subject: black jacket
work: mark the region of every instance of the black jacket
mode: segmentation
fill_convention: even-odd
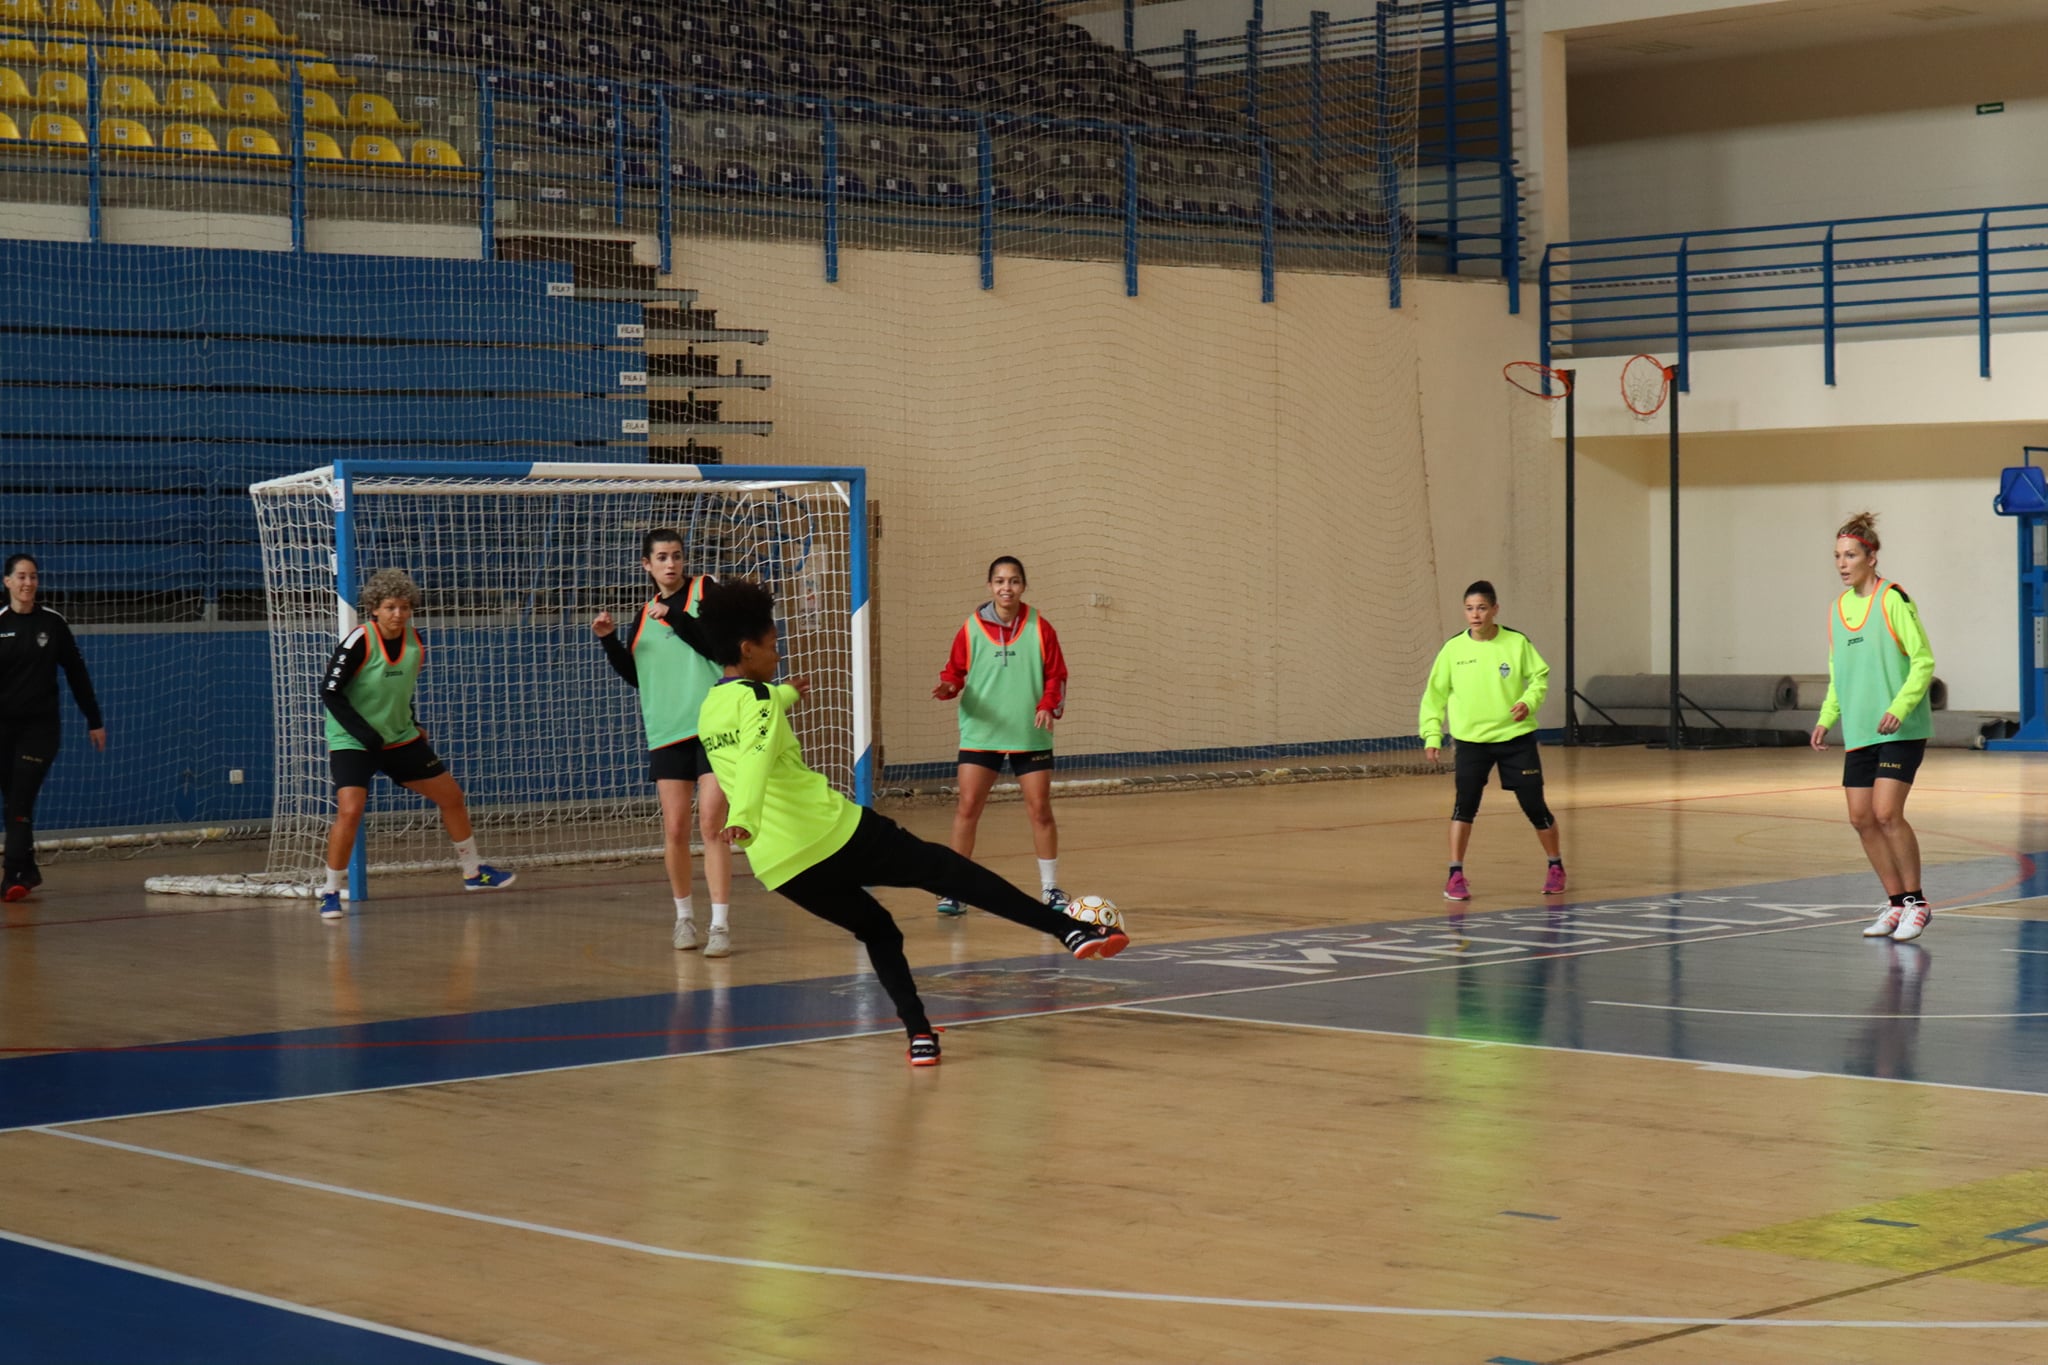
[[[90,729],[103,728],[102,714],[83,658],[67,621],[55,611],[39,605],[26,614],[15,612],[10,604],[0,600],[0,721],[56,720],[59,715],[58,669],[64,669],[72,694]]]

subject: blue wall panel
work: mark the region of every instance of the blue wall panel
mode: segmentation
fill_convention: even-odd
[[[644,367],[640,353],[602,350],[408,344],[345,344],[193,338],[144,338],[0,331],[0,384],[269,388],[456,392],[490,394],[559,393],[644,393],[644,389],[626,390],[619,383],[620,372]]]
[[[622,439],[622,421],[647,418],[646,402],[576,399],[425,398],[393,395],[242,393],[212,393],[169,390],[99,390],[46,386],[0,388],[0,437],[51,436],[265,440],[292,433],[313,441],[363,442],[420,441],[489,441],[566,442]]]

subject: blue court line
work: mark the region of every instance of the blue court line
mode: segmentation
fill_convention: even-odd
[[[1902,1229],[1911,1229],[1920,1226],[1914,1223],[1870,1217],[1859,1219],[1862,1223]]]
[[[1501,1215],[1524,1219],[1546,1221],[1560,1221],[1560,1216],[1513,1210],[1503,1210]]]
[[[40,1241],[0,1233],[0,1365],[107,1365],[111,1362],[190,1365],[472,1365],[479,1360],[506,1362],[512,1358],[233,1290]]]
[[[73,1050],[0,1060],[0,1130],[207,1107],[403,1087],[897,1031],[892,1008],[871,975],[718,988],[102,1050]],[[1868,912],[1871,877],[1861,872],[1622,902],[1585,902],[1455,914],[1425,919],[1133,947],[1107,963],[1078,963],[1058,952],[919,971],[919,982],[935,1021],[943,1024],[1342,980],[1450,971],[1809,927]],[[1953,899],[2012,881],[2011,858],[1983,858],[1936,869],[1929,884],[1936,897]],[[2048,874],[2034,871],[2009,898],[2048,890]]]
[[[2048,1239],[2027,1236],[2026,1234],[2048,1229],[2048,1219],[1987,1235],[1986,1240],[1995,1240],[2024,1243],[2032,1245],[2048,1245]]]

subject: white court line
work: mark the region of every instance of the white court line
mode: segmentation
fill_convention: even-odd
[[[0,1229],[1,1240],[199,1290],[420,1345],[424,1345],[500,1365],[539,1365],[527,1359],[314,1307],[108,1255]]]
[[[1664,1055],[1490,1039],[1467,1039],[1392,1030],[1233,1015],[1178,1009],[1165,1009],[1139,1003],[1113,1007],[1131,1013],[1148,1013],[1234,1024],[1365,1035],[1482,1048],[1499,1047],[1687,1066],[1700,1070],[1793,1079],[1822,1079],[1893,1084],[2035,1099],[2048,1098],[2038,1091],[1835,1072],[1815,1072],[1764,1067]]]
[[[663,1259],[825,1277],[1038,1296],[1307,1313],[1501,1321],[1560,1322],[1644,1326],[1759,1327],[1908,1330],[2048,1330],[2048,1320],[1984,1321],[1913,1321],[1690,1317],[1463,1309],[1218,1297],[980,1280],[814,1265],[689,1251],[409,1199],[40,1126],[31,1130],[43,1135],[363,1201]]]
[[[1681,1006],[1668,1004],[1601,1000],[1590,1000],[1588,1004],[1602,1006],[1676,1013],[1802,1019],[1893,1020],[1962,1020],[2048,1018],[2048,1011],[1972,1013],[1841,1013],[1752,1010]]]

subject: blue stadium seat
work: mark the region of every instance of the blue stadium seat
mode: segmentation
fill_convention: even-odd
[[[1220,183],[1220,171],[1217,163],[1205,157],[1188,158],[1183,164],[1183,175],[1186,183],[1198,186],[1214,185]]]
[[[506,0],[465,0],[465,15],[471,23],[500,25],[515,21],[516,13]]]
[[[953,46],[947,54],[947,60],[954,69],[965,72],[982,71],[990,65],[989,55],[985,49],[972,43],[960,43]]]
[[[463,0],[413,0],[412,11],[418,19],[428,24],[444,26],[460,22],[464,16]]]
[[[848,34],[835,28],[812,29],[812,48],[822,61],[833,61],[848,56],[857,50],[857,45]]]
[[[859,154],[876,163],[888,164],[900,161],[900,150],[894,139],[881,132],[862,132],[853,143]]]
[[[481,65],[494,66],[517,57],[518,46],[507,34],[495,28],[479,27],[472,29],[467,39],[467,53],[471,60]]]
[[[753,135],[753,149],[765,159],[785,158],[795,154],[797,143],[788,127],[777,123],[764,121],[756,124]]]
[[[557,106],[544,106],[534,111],[533,120],[535,131],[553,141],[574,144],[588,142],[589,134],[575,110]]]
[[[668,31],[673,38],[685,42],[712,42],[715,37],[715,22],[705,16],[689,14],[676,14],[671,20]]]
[[[699,49],[692,49],[685,54],[679,64],[682,71],[692,80],[708,84],[718,82],[724,76],[724,64],[716,54]]]
[[[838,7],[834,0],[797,0],[796,11],[804,21],[814,24],[834,22],[841,17]]]
[[[833,181],[834,187],[841,196],[853,197],[865,197],[869,194],[866,182],[858,173],[842,169],[835,173]]]
[[[1023,201],[1026,206],[1041,209],[1062,209],[1065,204],[1064,196],[1057,187],[1042,183],[1033,186],[1024,193]]]
[[[927,185],[927,194],[931,199],[947,203],[963,203],[973,196],[973,192],[965,181],[955,175],[939,175],[931,178]]]
[[[889,23],[900,28],[920,29],[930,27],[935,17],[921,6],[903,3],[896,3],[889,8]]]
[[[880,6],[865,0],[845,0],[841,7],[841,15],[847,22],[858,25],[874,25],[882,22],[883,11]]]
[[[956,77],[948,70],[927,70],[921,74],[920,94],[925,100],[938,103],[958,103],[962,97],[962,92]]]
[[[778,117],[785,113],[785,100],[783,96],[765,91],[755,90],[741,95],[740,111],[762,118]]]
[[[731,157],[741,152],[746,144],[746,135],[741,125],[730,120],[714,119],[702,125],[697,134],[697,142],[711,156]]]
[[[584,65],[593,71],[604,72],[617,72],[623,70],[626,64],[624,57],[615,45],[604,39],[587,36],[578,41],[578,51]]]
[[[923,200],[926,196],[926,186],[920,181],[906,174],[890,173],[878,177],[875,186],[875,193],[885,197],[908,200]]]
[[[1069,75],[1065,56],[1056,50],[1045,49],[1032,54],[1027,61],[1027,70],[1045,82],[1055,82]]]
[[[718,87],[705,85],[696,85],[687,92],[687,102],[693,110],[699,113],[726,112],[732,109],[735,100],[730,93]]]
[[[701,184],[705,182],[705,175],[700,165],[693,160],[685,158],[672,160],[670,164],[670,175],[672,180],[687,184]]]
[[[992,48],[988,54],[987,66],[992,72],[1002,75],[1014,75],[1022,72],[1026,66],[1026,58],[1022,49],[1010,44],[1001,44]]]
[[[643,78],[650,79],[671,75],[676,68],[667,47],[645,40],[636,40],[629,45],[627,56],[629,65],[636,74]]]
[[[771,39],[776,46],[786,51],[802,52],[810,48],[810,39],[807,31],[787,23],[775,25],[770,31]]]
[[[731,57],[729,68],[733,82],[756,88],[775,85],[777,80],[772,61],[762,52],[753,50],[736,50]]]
[[[1067,144],[1057,147],[1051,158],[1051,168],[1068,180],[1098,180],[1118,174],[1121,169],[1121,155],[1098,146]]]
[[[1075,53],[1069,58],[1068,69],[1087,77],[1100,79],[1111,74],[1113,66],[1106,52],[1098,48],[1090,48]]]
[[[864,58],[870,62],[889,61],[898,58],[898,49],[894,41],[882,33],[870,33],[859,36],[858,45]]]
[[[922,66],[931,65],[941,60],[941,45],[937,40],[921,35],[910,35],[899,44],[900,55],[910,63]]]
[[[619,12],[619,29],[630,38],[649,40],[665,40],[671,33],[666,15],[657,10],[627,5]]]
[[[582,0],[570,7],[569,16],[573,25],[584,33],[596,35],[609,35],[617,32],[617,26],[609,10],[601,6]]]
[[[865,67],[857,63],[837,59],[826,67],[826,76],[829,84],[840,89],[850,91],[865,91],[871,88]]]
[[[960,162],[952,146],[947,142],[928,135],[919,135],[907,139],[904,145],[904,157],[912,164],[938,169],[957,166]]]
[[[518,11],[526,27],[553,31],[565,28],[566,23],[560,11],[548,0],[520,0]]]
[[[572,66],[575,61],[574,51],[563,38],[551,32],[535,29],[528,32],[526,40],[526,56],[528,61],[537,67],[561,69]]]
[[[979,74],[969,78],[965,87],[965,96],[977,104],[987,104],[1001,100],[1006,84],[996,76],[989,74]]]
[[[812,193],[815,187],[811,174],[799,165],[785,163],[774,166],[769,173],[768,182],[770,187],[787,193],[802,194]]]
[[[414,50],[436,56],[451,58],[459,55],[460,49],[453,30],[444,26],[429,24],[416,25],[412,33]]]
[[[718,38],[727,45],[738,48],[753,48],[759,46],[759,36],[754,27],[741,19],[728,17],[720,21],[717,27]]]
[[[1122,194],[1097,186],[1072,186],[1065,191],[1066,207],[1070,210],[1101,212],[1122,211]]]
[[[716,170],[714,181],[720,188],[735,191],[753,191],[760,187],[760,179],[757,170],[749,163],[735,160],[720,163]]]
[[[1296,224],[1309,227],[1321,227],[1333,225],[1336,221],[1335,215],[1328,209],[1320,205],[1308,204],[1299,204],[1290,207],[1284,211],[1287,217]]]
[[[916,93],[918,86],[906,70],[895,66],[877,66],[872,73],[874,88],[887,95],[900,96],[910,96]]]
[[[823,71],[816,65],[801,55],[786,55],[775,65],[779,82],[803,88],[815,88],[824,84]]]
[[[628,157],[623,159],[608,155],[604,159],[604,173],[607,178],[614,177],[622,167],[626,180],[636,184],[649,184],[655,181],[654,164],[644,159]]]
[[[1026,110],[1040,108],[1047,104],[1047,92],[1045,86],[1033,76],[1023,76],[1012,82],[1009,91],[1010,100],[1019,107]]]
[[[1172,161],[1156,152],[1146,152],[1139,157],[1140,174],[1146,180],[1155,184],[1170,185],[1178,182],[1178,172]]]
[[[1042,164],[1042,157],[1034,147],[1022,144],[1012,144],[998,153],[997,165],[1007,175],[1015,176],[1021,181],[1034,180]]]

